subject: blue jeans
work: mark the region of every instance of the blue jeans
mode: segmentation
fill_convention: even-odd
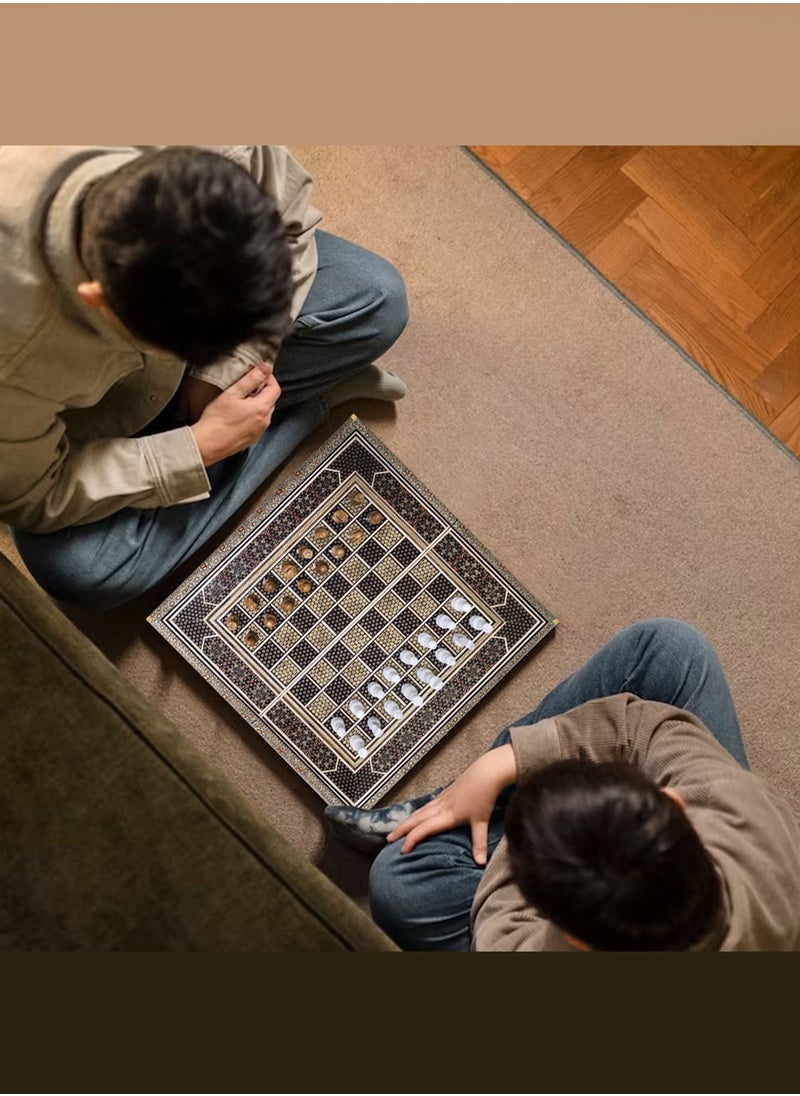
[[[208,468],[211,497],[197,502],[147,510],[127,508],[97,522],[43,535],[11,530],[21,557],[37,582],[56,599],[98,610],[112,610],[147,591],[199,550],[263,484],[330,412],[323,392],[371,363],[394,343],[406,325],[408,315],[405,286],[397,270],[386,260],[350,242],[321,231],[316,234],[319,259],[317,274],[291,334],[283,341],[274,369],[283,390],[269,428],[254,446]]]
[[[694,713],[745,769],[748,765],[732,697],[717,656],[708,640],[694,627],[677,619],[656,618],[628,626],[597,651],[585,664],[551,691],[532,712],[511,726],[525,726],[562,713],[590,700],[625,692],[647,699],[671,704]],[[369,882],[369,902],[374,919],[403,950],[442,950],[465,951],[470,949],[470,909],[484,870],[472,858],[470,827],[463,826],[425,839],[408,854],[401,854],[402,841],[386,845],[373,862]],[[491,857],[503,835],[505,810],[514,788],[503,791],[490,819],[488,853]],[[510,742],[510,728],[504,729],[493,744],[493,749]]]

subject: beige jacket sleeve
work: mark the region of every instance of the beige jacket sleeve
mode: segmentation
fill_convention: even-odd
[[[323,216],[311,203],[313,179],[284,146],[232,146],[216,149],[245,167],[260,186],[273,197],[286,229],[292,261],[293,294],[290,319],[296,319],[310,289],[317,267],[316,230]],[[208,366],[191,368],[191,374],[222,389],[226,388],[259,362],[275,363],[280,343],[264,341],[245,343],[230,355]]]
[[[93,523],[127,506],[145,509],[195,501],[209,497],[209,482],[190,426],[139,438],[106,438],[83,443],[68,442],[62,418],[63,406],[43,396],[5,386],[0,401],[0,491],[3,519],[13,526],[39,533],[50,533],[68,526]]]

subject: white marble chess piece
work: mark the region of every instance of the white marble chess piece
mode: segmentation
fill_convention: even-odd
[[[349,742],[351,746],[360,758],[367,758],[368,752],[366,748],[364,739],[358,735],[354,735],[350,737]]]
[[[421,632],[417,638],[418,643],[423,647],[430,650],[435,649],[438,645],[438,641],[427,632]]]
[[[395,684],[400,681],[400,675],[397,670],[390,666],[386,666],[382,671],[382,674],[385,679],[391,683]]]
[[[340,717],[333,717],[330,722],[331,728],[339,739],[343,738],[346,732],[346,726],[344,720]]]
[[[424,702],[415,686],[409,683],[406,683],[401,686],[401,692],[403,696],[417,706],[422,706]]]
[[[454,621],[445,613],[440,613],[435,617],[435,622],[438,627],[445,631],[449,631],[456,627],[455,621]]]
[[[383,733],[383,728],[379,720],[375,716],[371,716],[367,721],[367,726],[372,733],[374,738],[379,738]]]
[[[473,649],[475,645],[471,639],[462,633],[457,632],[451,637],[454,644],[459,647],[466,649]]]
[[[419,660],[413,652],[407,649],[403,649],[399,654],[399,659],[405,666],[413,667],[418,664]]]
[[[434,652],[434,657],[441,663],[447,666],[451,666],[455,664],[456,660],[454,655],[448,650],[444,648],[437,648]]]
[[[385,691],[377,681],[372,681],[367,686],[367,692],[373,697],[378,700],[382,700],[385,695]]]
[[[451,607],[458,612],[469,612],[473,609],[473,605],[465,598],[459,595],[451,600]]]
[[[388,715],[394,719],[402,717],[402,709],[394,700],[390,699],[384,702],[384,708]]]
[[[349,708],[352,714],[358,719],[362,718],[365,714],[365,708],[359,699],[355,698],[350,701]]]
[[[469,619],[469,624],[474,630],[487,633],[492,631],[492,626],[484,617],[479,614],[473,614]]]

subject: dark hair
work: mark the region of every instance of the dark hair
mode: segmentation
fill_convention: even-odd
[[[169,351],[194,364],[206,364],[253,337],[279,341],[287,332],[292,293],[291,260],[283,223],[274,202],[240,166],[220,154],[191,147],[178,147],[146,153],[100,180],[88,192],[83,207],[81,226],[81,255],[91,277],[100,281],[110,308],[133,336]]]
[[[688,950],[705,944],[722,923],[722,888],[714,866],[696,831],[680,806],[637,770],[628,764],[570,760],[553,763],[520,784],[511,797],[505,824],[513,875],[526,901],[561,930],[598,950]]]

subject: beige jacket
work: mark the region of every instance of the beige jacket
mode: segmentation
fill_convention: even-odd
[[[209,482],[189,426],[150,436],[133,438],[164,408],[181,383],[186,364],[169,354],[152,352],[119,334],[96,310],[82,305],[75,287],[88,278],[77,254],[76,219],[82,196],[92,182],[142,154],[146,147],[4,146],[0,148],[0,518],[15,527],[41,533],[98,520],[125,507],[152,508],[208,498]],[[287,228],[293,259],[293,319],[298,315],[318,269],[315,232],[322,216],[310,203],[312,179],[287,150],[277,146],[233,146],[213,149],[241,163],[276,201]],[[254,344],[238,348],[230,358],[190,372],[224,389],[260,360],[273,360],[278,347]]]
[[[642,700],[628,693],[589,702],[557,717],[510,731],[519,779],[559,759],[583,757],[598,762],[615,760],[630,762],[658,785],[676,789],[686,802],[687,814],[720,872],[727,903],[728,926],[721,951],[800,951],[800,826],[788,805],[768,791],[759,778],[741,768],[694,715],[668,705]],[[472,909],[473,950],[484,951],[538,951],[563,950],[567,947],[561,934],[526,903],[513,880],[505,837],[491,858],[476,893]]]

